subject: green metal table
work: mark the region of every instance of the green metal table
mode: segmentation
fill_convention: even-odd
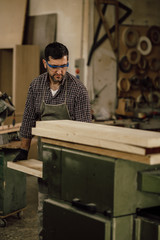
[[[75,149],[75,144],[68,145],[62,141],[56,141],[48,139],[42,139],[39,142],[39,157],[43,162],[43,177],[48,183],[49,197],[44,204],[44,224],[45,240],[63,240],[67,239],[74,240],[86,240],[90,239],[107,240],[160,240],[160,219],[158,220],[152,216],[148,217],[140,213],[140,209],[150,209],[155,208],[159,209],[160,203],[159,187],[160,185],[160,165],[152,165],[121,159],[123,158],[113,157],[101,154],[96,154],[89,151],[92,147],[85,151]],[[148,184],[150,178],[152,181]]]
[[[24,208],[26,207],[26,174],[7,168],[7,161],[12,161],[16,155],[18,150],[17,149],[13,149],[1,148],[0,151],[0,226],[6,226],[6,218],[11,215],[16,213],[18,217],[20,217]]]

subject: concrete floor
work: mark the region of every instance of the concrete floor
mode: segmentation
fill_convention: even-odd
[[[20,219],[18,219],[17,215],[12,215],[7,218],[7,226],[5,227],[0,227],[0,240],[38,240],[38,223],[37,210],[38,192],[37,179],[38,178],[27,175],[27,206],[24,210],[23,213],[23,217]]]

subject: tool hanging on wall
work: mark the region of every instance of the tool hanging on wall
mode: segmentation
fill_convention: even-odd
[[[158,26],[151,26],[148,31],[147,34],[147,35],[151,41],[153,45],[157,45],[160,44],[160,27]]]
[[[116,55],[117,52],[118,42],[118,20],[119,16],[118,9],[118,4],[117,0],[109,0],[103,1],[99,0],[95,0],[95,4],[99,15],[101,19],[105,30],[107,34],[112,48]],[[104,2],[108,4],[111,4],[115,6],[115,38],[114,40],[110,32],[108,23],[101,9],[101,3],[103,3]]]
[[[132,65],[128,60],[127,56],[123,56],[120,61],[119,63],[119,67],[122,72],[127,73],[131,71],[132,67]]]
[[[122,40],[124,44],[128,47],[136,47],[138,43],[139,37],[139,32],[137,30],[130,27],[127,28],[123,31]]]
[[[87,65],[89,66],[91,61],[92,56],[95,50],[107,39],[108,39],[108,35],[107,33],[98,40],[98,38],[102,24],[102,20],[100,17],[99,23],[98,23],[94,38],[94,39],[91,49],[89,53]],[[117,1],[118,5],[118,7],[126,11],[126,13],[121,17],[119,19],[117,24],[121,24],[129,17],[132,12],[132,10],[128,7],[120,2]],[[107,1],[103,0],[105,1],[99,1],[104,4],[104,5],[101,11],[103,14],[104,15],[106,11],[107,7],[109,1],[105,0]],[[116,27],[115,25],[113,26],[109,29],[110,34],[113,34],[111,33],[115,32]],[[113,0],[112,3],[113,4]],[[116,0],[114,1],[115,2]]]
[[[149,38],[145,36],[141,36],[139,39],[138,43],[137,48],[142,55],[146,55],[145,56],[150,54],[152,50],[152,44]]]
[[[153,116],[154,112],[159,112],[160,102],[160,96],[159,92],[160,88],[160,65],[159,50],[160,44],[158,44],[160,36],[160,27],[156,27],[154,26],[150,27],[146,26],[126,25],[119,25],[119,59],[120,59],[118,71],[118,78],[121,83],[122,84],[118,83],[118,89],[117,93],[118,98],[134,97],[136,100],[136,107],[133,111],[134,116],[139,118],[139,114],[143,114],[140,116]],[[122,59],[126,54],[126,58],[131,65],[130,71],[125,71],[125,66],[129,66],[126,61],[124,65],[120,65]],[[128,84],[124,84],[129,80],[130,86],[129,91],[126,92]],[[131,40],[131,45],[127,43]],[[125,82],[124,79],[129,79]],[[124,66],[124,71],[122,70]],[[138,38],[138,43],[136,43],[137,41]],[[127,114],[124,116],[128,116]]]
[[[129,79],[131,85],[131,89],[134,90],[150,90],[148,89],[152,90],[153,87],[152,80],[149,76],[145,76],[141,77],[140,75],[134,75],[130,78]]]
[[[136,71],[137,75],[145,75],[147,73],[148,69],[148,63],[147,59],[143,56],[141,56],[140,60],[136,66]]]
[[[155,58],[151,58],[149,61],[149,66],[152,71],[157,72],[160,70],[160,59],[153,57]]]
[[[140,52],[135,48],[130,48],[132,49],[128,49],[127,53],[127,57],[129,62],[134,65],[139,63],[141,56]]]
[[[118,81],[117,86],[120,92],[128,92],[129,91],[131,86],[130,82],[128,78],[120,78]]]

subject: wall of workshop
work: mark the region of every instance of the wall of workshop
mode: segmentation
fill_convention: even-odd
[[[83,52],[87,43],[86,39],[87,29],[87,24],[85,28],[83,28],[84,21],[87,15],[85,12],[85,10],[88,0],[87,1],[79,0],[45,0],[29,0],[29,16],[32,16],[55,13],[57,14],[58,23],[57,28],[57,41],[61,42],[67,46],[70,52],[70,61],[69,72],[73,74],[75,74],[75,59],[83,57]]]
[[[93,91],[92,92],[92,98],[94,102],[92,106],[94,113],[97,119],[106,119],[114,115],[115,110],[117,102],[116,94],[117,86],[116,87],[117,77],[117,60],[115,55],[111,47],[109,40],[107,38],[99,48],[95,51],[91,60],[92,72],[92,79],[89,81],[92,82]],[[160,1],[156,0],[140,0],[142,1],[136,0],[121,0],[120,2],[132,9],[132,13],[122,24],[134,25],[138,25],[147,26],[156,25],[160,26],[159,10],[160,8]],[[105,14],[105,17],[110,27],[114,24],[114,17],[115,15],[113,7],[109,6]],[[94,33],[96,30],[99,19],[96,8],[94,8]],[[100,31],[99,40],[105,33],[104,27],[102,26]],[[124,10],[119,9],[119,14],[121,17],[124,13]],[[97,93],[99,93],[97,99],[96,97]]]
[[[114,115],[117,102],[117,58],[112,49],[109,40],[105,40],[96,50],[93,54],[89,66],[87,66],[88,56],[93,43],[94,35],[99,20],[99,16],[94,5],[94,0],[29,0],[29,15],[31,16],[54,13],[57,13],[58,22],[57,31],[57,40],[67,45],[70,51],[70,64],[69,71],[73,74],[75,74],[75,60],[78,58],[84,58],[85,62],[85,68],[84,83],[88,90],[92,103],[92,107],[94,114],[97,119],[107,119]],[[132,14],[127,18],[123,24],[134,25],[160,25],[159,11],[160,1],[156,0],[121,0],[122,3],[132,9]],[[110,27],[115,24],[115,14],[113,6],[108,6],[105,16]],[[102,25],[98,36],[99,40],[105,33],[104,27]],[[120,17],[124,13],[121,8],[119,11]]]

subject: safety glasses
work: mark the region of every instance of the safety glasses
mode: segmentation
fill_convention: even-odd
[[[49,64],[46,60],[47,65],[51,68],[64,68],[69,66],[69,63],[62,65],[53,65]]]

